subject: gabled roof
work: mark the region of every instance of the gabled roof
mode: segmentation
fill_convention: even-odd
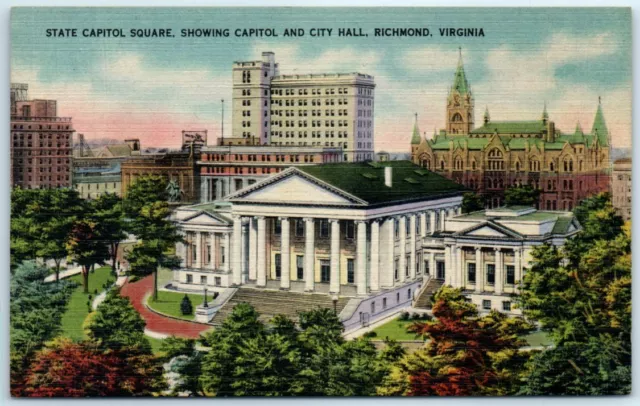
[[[539,134],[546,130],[546,126],[540,119],[535,121],[500,121],[496,122],[490,121],[482,126],[471,131],[470,134],[492,134],[497,132],[499,134]]]
[[[319,187],[337,196],[341,196],[345,200],[334,204],[353,206],[381,206],[405,202],[435,199],[461,195],[466,189],[462,186],[444,177],[422,168],[408,161],[387,161],[385,162],[369,162],[337,163],[307,166],[292,167],[276,175],[259,182],[231,195],[227,199],[233,202],[252,201],[251,195],[272,185],[285,180],[294,176],[315,184]],[[392,187],[385,186],[385,167],[392,167]],[[300,204],[322,204],[319,198],[315,200],[313,195]],[[281,199],[286,204],[286,194]]]
[[[510,239],[523,240],[524,238],[521,234],[515,231],[495,222],[490,220],[484,222],[474,225],[466,229],[453,233],[452,236],[470,238],[477,237],[484,237],[480,234],[474,235],[474,233],[483,229],[489,229],[497,233],[491,237],[504,239],[506,238]]]

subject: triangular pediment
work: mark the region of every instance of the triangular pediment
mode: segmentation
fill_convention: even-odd
[[[483,226],[485,227],[482,227],[467,233],[465,235],[470,236],[474,236],[495,237],[507,237],[507,235],[493,228],[488,226]]]
[[[271,178],[258,183],[229,197],[229,200],[256,203],[291,204],[336,205],[346,205],[363,204],[364,202],[334,187],[292,168],[285,176]]]
[[[185,218],[182,222],[187,224],[210,225],[214,226],[217,225],[222,226],[226,226],[230,224],[223,219],[212,214],[207,212],[201,211],[189,217]]]

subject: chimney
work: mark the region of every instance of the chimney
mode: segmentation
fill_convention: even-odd
[[[384,169],[385,179],[385,186],[390,187],[392,187],[392,167],[388,166],[387,165]]]

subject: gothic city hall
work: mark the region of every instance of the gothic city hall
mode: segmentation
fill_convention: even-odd
[[[546,210],[571,210],[586,197],[609,189],[610,134],[607,128],[600,100],[598,103],[591,131],[585,133],[578,122],[573,132],[562,132],[550,118],[545,103],[538,120],[524,121],[492,121],[488,106],[484,112],[482,125],[475,127],[474,96],[464,70],[462,55],[460,55],[453,82],[446,101],[446,127],[433,135],[431,139],[422,136],[415,120],[411,141],[411,154],[413,162],[459,183],[485,197],[485,204],[489,209],[504,205],[504,190],[509,187],[528,185],[540,191],[538,208]]]

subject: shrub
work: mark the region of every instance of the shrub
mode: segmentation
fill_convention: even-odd
[[[363,334],[364,339],[365,338],[372,338],[377,337],[377,333],[374,331],[370,331]]]
[[[410,316],[408,312],[404,311],[400,314],[399,320],[405,321],[409,320]]]
[[[180,304],[180,308],[182,315],[189,315],[193,314],[193,306],[191,301],[189,297],[185,294]]]

